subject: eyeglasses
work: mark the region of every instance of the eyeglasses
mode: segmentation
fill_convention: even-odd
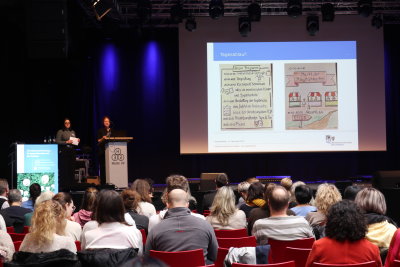
[[[75,206],[72,206],[72,207],[73,212],[76,208]]]

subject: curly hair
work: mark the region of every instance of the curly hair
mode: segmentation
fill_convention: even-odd
[[[316,193],[315,204],[316,207],[318,211],[325,215],[327,214],[330,207],[334,204],[342,200],[341,194],[340,193],[336,187],[336,186],[332,184],[325,183],[320,185],[319,185]]]
[[[365,217],[362,211],[353,201],[348,200],[344,200],[336,203],[331,206],[327,215],[327,221],[325,229],[325,233],[327,237],[337,240],[342,242],[347,240],[353,242],[365,238],[367,231],[368,231],[367,224]]]
[[[231,187],[227,186],[224,186],[219,189],[218,189],[216,194],[212,205],[210,208],[210,214],[211,216],[215,216],[217,219],[223,226],[228,225],[229,221],[229,219],[236,211],[237,210],[235,204],[235,196],[233,191]]]
[[[48,200],[36,205],[32,218],[30,230],[29,241],[33,243],[40,247],[44,245],[49,244],[53,241],[54,235],[56,233],[63,236],[66,224],[65,216],[65,212],[63,208],[59,202],[54,200]]]

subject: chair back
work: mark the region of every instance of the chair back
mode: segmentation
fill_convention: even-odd
[[[19,251],[20,247],[22,243],[22,241],[14,241],[13,244],[14,242],[14,247],[16,252]]]
[[[232,263],[232,267],[295,267],[295,263],[294,261],[290,261],[288,262],[284,262],[272,264],[254,264],[256,265],[250,264]]]
[[[77,240],[76,242],[75,240],[75,243],[77,251],[81,251],[81,242]]]
[[[269,256],[269,262],[272,263],[284,262],[285,260],[285,248],[287,247],[304,248],[311,248],[315,240],[314,238],[303,238],[305,239],[300,239],[288,241],[280,240],[268,239],[268,244],[270,244],[271,248],[271,250]]]
[[[248,236],[248,232],[246,228],[242,228],[244,229],[225,230],[214,230],[217,238],[235,238],[246,237]]]
[[[285,253],[284,258],[285,256],[285,261],[291,261],[291,260],[295,261],[295,263],[296,267],[305,267],[309,253],[311,252],[311,248],[300,248],[286,247],[285,249]]]
[[[393,263],[389,265],[392,267],[400,267],[400,261],[399,260],[395,260],[392,262]]]
[[[6,227],[7,231],[7,233],[14,233],[15,231],[13,226],[9,226],[11,227]]]
[[[17,233],[9,233],[10,236],[13,242],[18,241],[23,241],[23,238],[24,240],[26,234],[22,233],[23,234]]]
[[[218,250],[217,254],[217,258],[215,262],[214,261],[215,267],[224,267],[224,261],[227,254],[228,254],[229,250],[228,248],[223,248],[219,247]]]
[[[171,267],[180,267],[184,263],[185,267],[191,267],[204,266],[205,264],[204,254],[203,249],[198,249],[194,250],[186,251],[170,252],[150,250],[150,256],[158,259],[162,261]]]
[[[372,261],[368,262],[352,264],[336,264],[318,263],[314,262],[312,265],[314,267],[376,267],[378,266],[376,262],[375,261]]]
[[[146,231],[144,229],[140,229],[140,231],[142,235],[142,240],[143,246],[145,246],[147,238]]]
[[[25,234],[29,233],[30,229],[30,226],[24,226],[23,231],[24,235]]]
[[[210,210],[203,210],[203,216],[207,217],[208,216],[210,215]]]
[[[255,247],[257,246],[256,239],[254,236],[247,236],[249,237],[233,238],[217,238],[218,244],[218,246],[222,248],[239,247]]]

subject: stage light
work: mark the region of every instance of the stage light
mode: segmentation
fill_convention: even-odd
[[[209,6],[209,14],[212,19],[217,19],[222,16],[224,15],[224,5],[222,0],[211,0]]]
[[[372,19],[371,21],[371,25],[377,29],[380,29],[383,25],[383,20],[381,15],[379,14],[375,14]]]
[[[96,18],[96,19],[100,21],[104,16],[112,10],[113,5],[110,1],[106,0],[96,0],[98,1],[94,1],[92,5]]]
[[[190,31],[191,32],[195,31],[197,27],[197,24],[194,17],[191,17],[186,20],[185,26],[186,30]]]
[[[251,20],[247,17],[239,17],[239,21],[238,28],[239,26],[239,31],[242,37],[247,37],[247,36],[251,30]]]
[[[334,21],[335,15],[335,9],[333,4],[331,3],[325,3],[321,6],[322,20],[323,21]]]
[[[358,14],[364,17],[367,17],[372,13],[373,9],[372,4],[372,0],[359,0],[357,6]]]
[[[259,4],[254,2],[255,3],[250,4],[247,9],[249,19],[251,20],[249,21],[260,21],[261,19],[261,8]]]
[[[307,17],[307,22],[306,27],[308,32],[311,36],[315,36],[315,35],[319,30],[319,17],[315,15],[311,15]]]
[[[302,0],[288,0],[287,9],[287,14],[291,17],[295,17],[293,18],[300,16],[302,13]]]
[[[175,23],[180,23],[182,22],[184,17],[186,16],[185,11],[182,4],[180,3],[176,3],[178,4],[173,5],[170,10],[170,17],[172,22]]]
[[[147,22],[150,20],[152,12],[152,5],[150,0],[138,0],[137,5],[137,15],[139,19],[143,22]]]

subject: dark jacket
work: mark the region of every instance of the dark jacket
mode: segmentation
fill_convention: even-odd
[[[61,249],[56,251],[43,253],[35,253],[25,252],[21,251],[14,253],[12,262],[5,262],[4,265],[6,267],[16,267],[20,266],[29,267],[55,267],[53,266],[62,267],[79,267],[80,265],[78,258],[76,254],[70,251],[65,249]]]
[[[115,266],[119,266],[132,259],[136,257],[138,249],[134,248],[120,249],[112,249],[106,248],[104,249],[99,249],[83,250],[77,253],[79,259],[82,267],[102,267]]]

